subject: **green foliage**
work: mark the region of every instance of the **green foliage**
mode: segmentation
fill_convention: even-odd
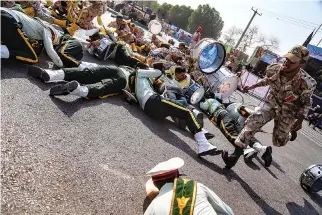
[[[216,39],[220,37],[221,33],[224,23],[218,11],[214,8],[210,7],[210,4],[203,5],[199,5],[195,11],[190,7],[183,5],[176,5],[174,6],[170,4],[164,3],[160,5],[155,1],[139,1],[138,4],[144,7],[148,7],[152,9],[154,13],[156,13],[159,18],[171,23],[180,28],[188,31],[192,33],[196,30],[199,25],[203,28],[202,37],[208,37]]]
[[[202,33],[202,37],[208,37],[212,38],[217,39],[220,37],[221,33],[224,23],[218,11],[214,8],[213,8],[209,6],[211,5],[208,4],[204,5],[199,5],[197,9],[193,12],[189,18],[189,23],[188,27],[190,31],[191,32],[192,32],[196,30],[198,26],[201,26],[203,29]]]
[[[170,10],[173,6],[171,4],[163,3],[163,4],[158,6],[157,9],[156,13],[159,18],[162,19],[160,18],[167,19],[169,16],[169,12]]]
[[[191,15],[193,11],[193,10],[191,7],[175,5],[170,9],[169,14],[168,20],[172,22],[171,23],[177,26],[182,29],[187,30],[188,24],[188,20]]]

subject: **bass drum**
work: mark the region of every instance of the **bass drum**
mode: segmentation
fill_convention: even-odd
[[[160,33],[162,29],[162,27],[161,23],[155,20],[151,20],[148,25],[148,28],[151,33],[156,35]]]
[[[222,99],[228,98],[237,88],[238,81],[238,77],[227,69],[225,68],[221,68],[220,70],[215,73],[206,76],[210,86],[211,92],[216,93],[222,94]]]
[[[309,167],[301,174],[300,181],[301,187],[305,190],[309,192],[313,192],[314,193],[318,192],[322,190],[322,165],[313,165]]]
[[[197,43],[192,50],[191,54],[193,58],[198,60],[198,66],[200,70],[204,73],[209,74],[216,72],[223,64],[225,60],[226,52],[224,45],[210,38],[204,38]]]

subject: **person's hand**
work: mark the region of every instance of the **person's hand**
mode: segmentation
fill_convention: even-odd
[[[95,47],[97,47],[101,44],[100,43],[97,39],[96,41],[91,42],[91,45]]]
[[[55,65],[60,68],[63,67],[63,63],[61,59],[58,57],[56,59],[52,59]]]
[[[301,119],[297,119],[297,120],[293,125],[291,129],[291,131],[299,131],[302,127],[302,125],[304,118],[299,118]]]
[[[242,90],[243,93],[248,93],[249,91],[250,89],[251,91],[251,87],[249,86],[245,86]]]

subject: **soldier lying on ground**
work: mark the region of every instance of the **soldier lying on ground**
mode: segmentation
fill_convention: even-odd
[[[1,49],[1,57],[15,59],[29,63],[38,63],[38,56],[44,48],[49,56],[58,67],[74,67],[79,65],[83,55],[83,50],[82,45],[79,41],[67,34],[64,34],[56,29],[48,23],[35,18],[32,18],[21,12],[4,8],[0,8],[1,12],[1,38],[2,42]]]

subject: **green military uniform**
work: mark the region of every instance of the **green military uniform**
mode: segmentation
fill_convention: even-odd
[[[278,147],[286,145],[290,138],[289,133],[293,125],[296,121],[296,119],[302,119],[306,116],[311,105],[311,97],[316,84],[313,78],[304,71],[302,70],[298,72],[292,77],[289,78],[282,74],[281,69],[281,65],[277,64],[272,64],[267,69],[267,73],[265,78],[252,87],[270,86],[270,90],[267,99],[267,104],[265,105],[250,116],[246,122],[245,127],[241,132],[236,141],[236,144],[242,147],[246,147],[256,132],[268,122],[274,119],[273,141],[273,145]],[[309,54],[308,50],[302,46],[296,46],[287,54],[305,62],[308,58]]]

